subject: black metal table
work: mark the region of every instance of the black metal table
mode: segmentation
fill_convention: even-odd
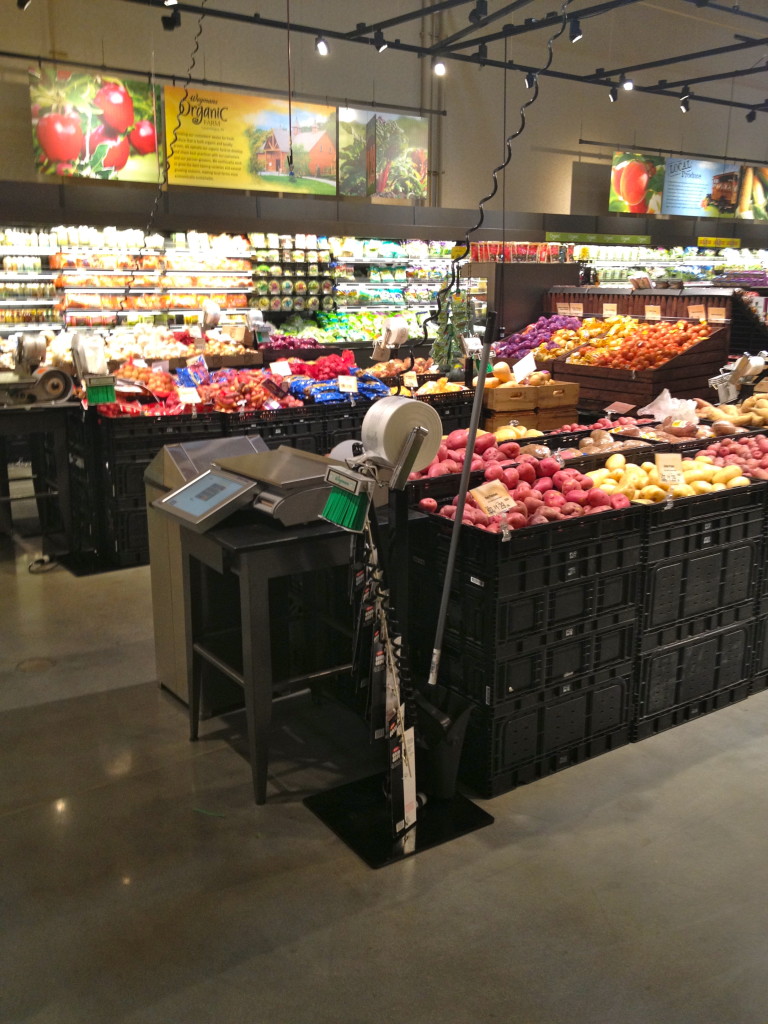
[[[305,684],[349,667],[349,663],[281,682],[274,679],[270,642],[273,620],[287,611],[270,607],[270,582],[279,578],[349,564],[351,535],[326,522],[289,528],[251,513],[238,513],[225,524],[202,535],[182,526],[181,535],[189,693],[190,739],[197,739],[203,674],[207,663],[244,688],[249,756],[256,804],[265,804],[272,702],[281,685]],[[236,577],[236,606],[228,609],[236,628],[229,630],[217,628],[217,617],[221,620],[221,608],[217,606],[216,577]]]

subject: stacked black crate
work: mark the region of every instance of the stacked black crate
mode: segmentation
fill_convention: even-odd
[[[473,703],[461,765],[461,779],[482,795],[490,797],[628,743],[633,715],[633,658],[636,641],[635,613],[640,571],[642,509],[634,508],[512,532],[507,539],[463,526],[460,555],[453,586],[441,663],[441,682]],[[438,523],[435,550],[422,560],[422,583],[415,586],[422,607],[432,610],[421,617],[420,630],[429,637],[448,543],[447,528]],[[418,580],[419,554],[412,559]]]
[[[67,444],[70,493],[70,520],[71,526],[70,553],[75,556],[93,556],[103,542],[103,509],[95,430],[95,417],[82,408],[76,408],[70,413],[67,432]]]
[[[177,416],[108,417],[94,414],[92,427],[95,452],[96,489],[90,498],[101,521],[96,551],[100,557],[120,568],[149,563],[149,552],[144,473],[152,459],[167,445],[211,439],[225,435],[224,415],[220,413],[202,413]]]
[[[650,507],[646,519],[643,590],[635,698],[637,711],[633,740],[641,740],[747,697],[751,691],[762,620],[756,620],[764,554],[765,485],[755,484],[748,487],[716,492]]]

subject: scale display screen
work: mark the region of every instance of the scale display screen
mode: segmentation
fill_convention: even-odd
[[[154,502],[154,506],[176,517],[201,532],[209,528],[228,516],[238,507],[246,503],[256,488],[256,482],[218,470],[208,470],[200,476],[173,492]]]

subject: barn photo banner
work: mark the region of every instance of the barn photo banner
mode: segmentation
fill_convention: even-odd
[[[36,170],[44,175],[155,183],[161,182],[164,157],[161,143],[159,90],[148,82],[107,74],[79,72],[47,66],[31,70],[29,74],[34,161]]]
[[[181,87],[166,86],[164,92],[166,139],[169,155],[168,184],[324,195],[336,195],[336,107],[293,102],[290,120],[287,100],[191,87],[186,95]]]

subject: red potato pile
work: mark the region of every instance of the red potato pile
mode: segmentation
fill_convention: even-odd
[[[743,468],[744,476],[759,480],[768,480],[768,437],[764,435],[756,435],[739,439],[728,437],[719,440],[700,452],[699,455],[712,457],[713,463],[718,466],[737,465]]]
[[[502,514],[488,516],[478,507],[473,495],[468,493],[461,523],[493,533],[499,533],[506,527],[513,530],[629,507],[630,500],[623,494],[609,495],[595,486],[593,481],[574,468],[562,468],[552,456],[537,460],[534,456],[521,454],[516,465],[507,465],[497,460],[486,468],[486,478],[500,481],[514,502],[514,507]],[[418,505],[419,510],[429,513],[438,513],[437,501],[432,498],[423,498]],[[440,516],[453,520],[456,515],[456,504],[454,499],[439,509]]]
[[[442,442],[435,459],[423,470],[409,475],[410,480],[429,478],[460,472],[468,455],[466,447],[469,431],[465,428],[452,431]],[[508,442],[498,445],[494,433],[483,433],[476,437],[473,451],[470,455],[472,471],[484,470],[493,461],[515,460],[521,451],[520,445],[515,442]],[[490,480],[496,477],[485,477]]]
[[[648,418],[639,420],[630,416],[621,416],[615,419],[604,417],[589,425],[576,423],[570,424],[566,424],[556,429],[550,430],[547,433],[556,434],[578,431],[590,431],[594,429],[613,430],[631,426],[651,423],[654,421]]]

